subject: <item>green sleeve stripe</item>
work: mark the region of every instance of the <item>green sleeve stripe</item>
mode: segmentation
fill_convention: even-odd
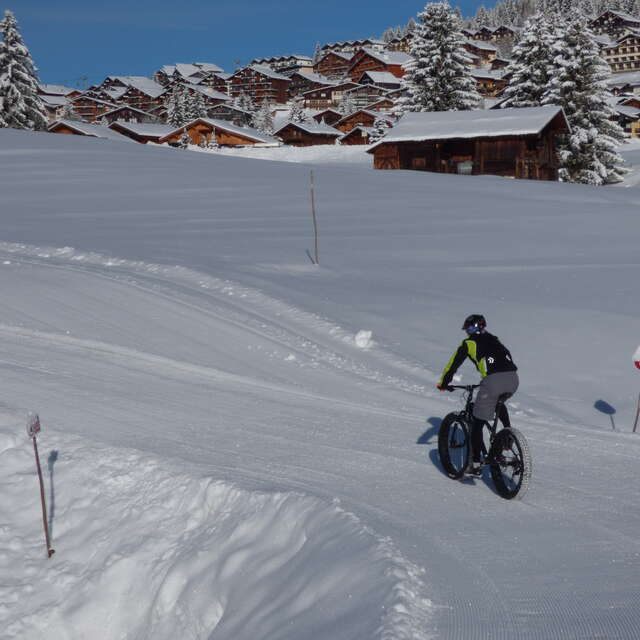
[[[476,366],[482,378],[487,377],[486,362],[484,358],[478,361],[477,356],[477,344],[472,340],[466,340],[467,349],[470,357]]]

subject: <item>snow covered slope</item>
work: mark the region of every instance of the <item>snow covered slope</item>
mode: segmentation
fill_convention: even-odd
[[[639,471],[640,437],[631,433],[639,380],[631,359],[638,341],[638,191],[402,172],[382,172],[338,163],[314,167],[322,265],[311,265],[305,253],[313,243],[308,190],[310,166],[118,144],[114,142],[0,130],[0,331],[2,499],[0,525],[4,582],[0,624],[10,638],[38,637],[44,627],[49,638],[293,638],[633,638],[640,623],[639,493],[628,488]],[[511,404],[518,425],[531,441],[535,463],[532,486],[523,503],[507,503],[491,492],[489,478],[467,484],[453,483],[441,473],[434,442],[440,418],[460,401],[433,388],[438,373],[461,337],[461,319],[472,311],[486,314],[490,328],[509,345],[520,368],[522,388]],[[44,559],[30,444],[22,435],[24,409],[39,410],[44,423],[41,445],[53,498],[53,559]],[[597,410],[605,401],[617,410],[612,416]]]

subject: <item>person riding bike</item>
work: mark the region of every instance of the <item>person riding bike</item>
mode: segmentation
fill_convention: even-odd
[[[472,426],[471,440],[473,456],[472,474],[479,475],[481,471],[481,454],[483,438],[483,429],[486,422],[490,422],[494,417],[498,399],[503,394],[514,395],[519,385],[517,368],[508,349],[503,345],[497,337],[486,331],[486,320],[482,315],[472,314],[465,319],[462,328],[468,336],[457,349],[445,367],[436,387],[442,391],[451,390],[449,386],[457,370],[467,357],[473,361],[482,378],[473,409],[474,422]],[[501,404],[499,418],[505,427],[510,427],[508,412],[505,405]]]

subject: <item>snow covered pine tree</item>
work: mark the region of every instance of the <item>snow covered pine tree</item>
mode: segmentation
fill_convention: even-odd
[[[30,54],[19,33],[16,20],[12,12],[8,10],[4,13],[4,18],[0,23],[0,30],[2,37],[0,44],[0,127],[10,127],[18,129],[35,130],[44,130],[47,126],[47,117],[43,103],[38,94],[38,81],[35,67]]]
[[[532,107],[541,105],[543,96],[548,89],[551,76],[555,52],[553,47],[556,35],[555,30],[551,23],[543,13],[537,12],[525,22],[521,38],[513,48],[512,61],[506,71],[510,81],[504,92],[504,99],[503,107]]]
[[[481,99],[469,70],[471,60],[462,46],[464,39],[461,29],[461,22],[447,2],[438,2],[426,5],[424,10],[418,14],[419,22],[414,30],[410,52],[414,59],[405,65],[406,73],[401,80],[405,95],[398,101],[397,115],[406,112],[420,112],[475,109],[479,106]]]
[[[599,54],[599,48],[592,34],[582,22],[574,22],[560,29],[560,34],[554,42],[554,65],[550,84],[543,97],[542,104],[559,105],[563,108],[571,129],[571,133],[561,137],[559,143],[560,177],[563,181],[597,185],[619,182],[627,171],[623,166],[624,162],[616,147],[624,141],[624,133],[619,125],[610,118],[615,114],[607,101],[608,95],[606,81],[610,74],[610,67]]]

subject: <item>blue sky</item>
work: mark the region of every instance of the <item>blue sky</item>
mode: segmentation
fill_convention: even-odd
[[[366,0],[326,0],[314,3],[291,0],[187,0],[169,2],[165,0],[135,0],[105,5],[94,0],[8,0],[4,7],[13,11],[38,69],[41,82],[79,86],[84,82],[98,83],[108,75],[150,75],[161,66],[178,62],[213,62],[230,71],[256,57],[297,53],[312,56],[315,44],[380,35],[387,27],[405,23],[424,7],[424,2],[413,0],[376,1]],[[465,16],[473,14],[481,0],[465,0],[459,3]]]

